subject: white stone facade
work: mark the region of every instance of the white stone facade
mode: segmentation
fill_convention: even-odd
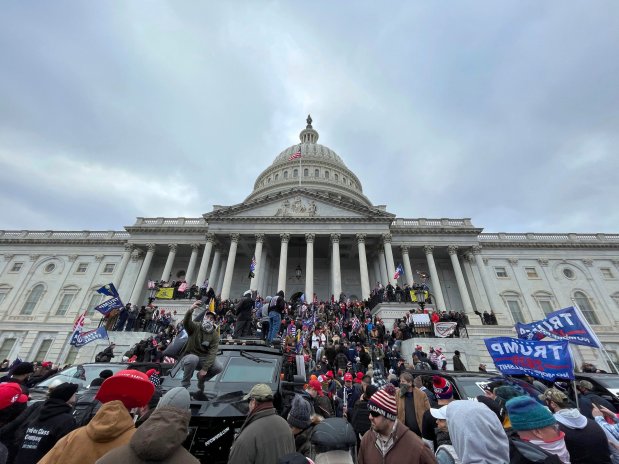
[[[384,206],[374,206],[363,194],[361,183],[333,151],[316,143],[319,134],[309,125],[301,134],[301,143],[284,150],[258,178],[253,191],[243,203],[227,207],[217,206],[200,218],[140,218],[124,231],[0,231],[0,357],[72,362],[77,354],[66,345],[75,316],[101,301],[95,290],[105,283],[115,282],[123,301],[141,305],[146,301],[146,280],[175,280],[185,275],[189,283],[202,283],[206,278],[223,298],[236,298],[250,287],[267,296],[283,289],[288,297],[299,292],[325,299],[343,292],[353,298],[366,298],[376,282],[393,281],[396,266],[401,263],[406,273],[398,281],[402,285],[417,278],[417,271],[428,273],[436,308],[463,311],[469,316],[472,341],[479,344],[485,336],[513,334],[512,326],[518,317],[527,322],[542,318],[545,312],[572,305],[575,299],[612,355],[619,353],[619,234],[518,234],[484,233],[467,219],[403,219],[388,212]],[[482,326],[475,312],[494,310],[500,326]],[[577,357],[605,364],[592,350],[577,350]],[[256,256],[255,278],[249,281],[249,263]],[[287,159],[300,150],[302,159]],[[481,354],[470,359],[489,361]]]

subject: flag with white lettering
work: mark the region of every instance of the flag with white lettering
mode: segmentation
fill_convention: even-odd
[[[102,314],[106,316],[114,309],[125,307],[119,297],[115,297],[105,301],[94,308],[94,309],[98,311]]]
[[[120,296],[119,295],[113,283],[109,283],[109,284],[103,286],[98,289],[97,292],[107,296],[109,296],[117,298]]]
[[[548,314],[545,319],[527,324],[517,323],[515,326],[516,331],[519,338],[529,340],[542,340],[545,336],[559,340],[565,340],[578,345],[589,346],[595,348],[601,348],[601,344],[595,333],[581,314],[576,307],[571,306]]]
[[[526,340],[506,337],[483,339],[497,369],[504,375],[525,374],[545,380],[565,379],[574,380],[574,366],[568,341],[552,341],[548,342],[531,340]]]
[[[108,335],[106,330],[104,326],[102,326],[97,329],[85,332],[75,332],[71,340],[70,344],[75,346],[79,348],[85,345],[94,341],[104,339],[108,339]]]

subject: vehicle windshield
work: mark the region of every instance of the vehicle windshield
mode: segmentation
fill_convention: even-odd
[[[599,377],[595,377],[595,381],[599,383],[601,385],[608,389],[619,390],[619,376],[597,376]]]
[[[474,399],[480,395],[484,395],[483,387],[490,382],[491,379],[459,377],[457,383],[461,394],[465,397],[460,399]]]
[[[125,365],[109,365],[104,364],[100,365],[89,365],[85,366],[81,365],[70,367],[57,374],[52,376],[36,385],[37,388],[48,388],[49,384],[56,379],[60,379],[64,382],[76,383],[81,386],[88,386],[94,379],[98,377],[100,372],[105,369],[108,369],[115,373],[125,368]]]
[[[224,371],[221,375],[220,382],[237,382],[260,383],[265,383],[269,384],[273,382],[275,378],[275,373],[276,365],[275,360],[264,359],[260,359],[260,362],[243,357],[231,357]]]

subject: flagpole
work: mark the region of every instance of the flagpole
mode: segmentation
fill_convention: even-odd
[[[302,169],[301,164],[302,160],[301,147],[301,143],[299,146],[299,155],[300,153],[299,160],[299,186],[301,186],[302,178]]]

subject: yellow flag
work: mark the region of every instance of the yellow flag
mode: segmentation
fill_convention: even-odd
[[[214,313],[215,311],[215,298],[211,298],[209,304],[209,308],[208,308],[210,312]]]
[[[158,299],[171,299],[173,298],[174,288],[159,288],[154,296]]]
[[[412,303],[413,302],[417,302],[417,297],[414,291],[411,290],[410,293]]]

